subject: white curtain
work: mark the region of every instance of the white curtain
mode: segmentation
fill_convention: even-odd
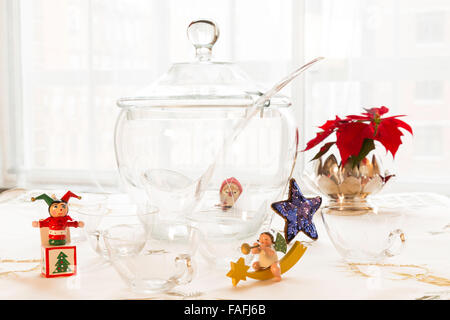
[[[11,151],[13,147],[11,145],[11,133],[12,129],[11,122],[12,118],[11,113],[9,92],[12,91],[14,81],[10,75],[10,69],[8,55],[10,46],[8,44],[12,41],[12,37],[8,35],[8,30],[11,30],[7,20],[8,8],[5,0],[0,0],[0,190],[15,179],[8,174],[11,167],[10,165],[13,161]]]
[[[390,108],[392,115],[406,114],[405,120],[413,126],[414,138],[405,135],[396,159],[397,190],[432,191],[450,194],[450,174],[445,169],[450,160],[450,107],[450,2],[446,0],[283,0],[210,1],[204,0],[0,0],[0,96],[1,128],[0,181],[5,185],[31,186],[57,184],[77,184],[100,190],[117,187],[117,177],[113,145],[113,130],[118,109],[115,104],[117,98],[131,95],[166,71],[171,63],[192,60],[194,52],[185,32],[188,23],[197,18],[215,19],[222,31],[214,50],[216,60],[236,61],[258,82],[267,88],[301,63],[317,56],[323,56],[327,59],[305,77],[304,81],[298,80],[283,93],[292,96],[302,132],[302,144],[313,137],[317,126],[334,116],[361,112],[364,108],[384,105]],[[302,162],[310,160],[306,154]]]
[[[318,126],[337,115],[358,114],[365,108],[387,106],[390,110],[389,115],[408,115],[402,119],[413,127],[414,137],[406,133],[395,159],[396,180],[386,191],[432,191],[450,195],[450,172],[446,169],[450,160],[450,35],[450,1],[442,0],[346,0],[342,1],[328,0],[307,0],[306,4],[305,29],[305,59],[319,55],[327,58],[316,72],[307,74],[306,86],[305,113],[306,139],[313,138]]]
[[[8,150],[15,154],[9,168],[16,174],[18,185],[27,187],[45,184],[79,184],[102,190],[118,185],[113,143],[113,131],[119,108],[114,104],[118,98],[132,95],[167,71],[172,62],[193,61],[194,49],[186,37],[186,28],[191,21],[200,18],[213,19],[219,26],[221,34],[213,53],[216,60],[236,61],[259,82],[266,85],[278,80],[292,68],[291,19],[293,6],[291,1],[256,0],[246,1],[216,1],[213,6],[211,1],[105,0],[1,0],[7,5],[10,24],[17,27],[12,31],[20,41],[7,43],[14,54],[8,62],[14,69],[9,73],[20,78],[20,90],[14,93],[15,102],[3,107],[14,111],[15,123],[11,125],[12,140],[17,147]]]

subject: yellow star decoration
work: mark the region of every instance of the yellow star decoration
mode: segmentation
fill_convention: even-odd
[[[233,286],[236,286],[239,282],[241,280],[246,280],[247,271],[250,267],[246,265],[245,264],[244,259],[241,257],[236,263],[232,262],[230,263],[231,265],[231,270],[227,273],[227,277],[230,277],[232,280]]]
[[[258,280],[267,280],[273,278],[273,275],[269,267],[263,270],[247,272],[250,267],[245,265],[243,257],[242,257],[235,263],[231,262],[231,270],[227,273],[227,277],[230,277],[232,280],[233,286],[236,286],[240,280],[246,280],[247,277]],[[290,249],[279,262],[280,264],[281,274],[283,274],[293,267],[301,258],[305,252],[307,248],[298,241],[296,241]]]

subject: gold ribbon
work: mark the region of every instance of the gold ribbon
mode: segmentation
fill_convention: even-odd
[[[350,270],[355,273],[365,277],[372,277],[371,275],[366,273],[362,271],[357,267],[364,266],[386,267],[399,268],[413,268],[421,270],[421,271],[415,273],[413,272],[409,273],[402,270],[402,272],[397,272],[391,271],[392,274],[402,277],[403,278],[399,280],[406,280],[412,279],[421,282],[437,286],[446,287],[450,287],[450,279],[433,275],[429,273],[431,273],[429,269],[423,266],[416,265],[410,264],[401,265],[391,264],[367,263],[348,263]],[[388,279],[391,280],[397,280],[399,279]]]
[[[8,271],[0,272],[0,276],[5,276],[18,273],[23,273],[35,271],[40,269],[40,264],[38,264],[33,267],[29,269],[23,270],[12,270]],[[22,260],[8,259],[3,259],[5,260],[0,260],[0,263],[40,263],[40,259],[26,259]]]

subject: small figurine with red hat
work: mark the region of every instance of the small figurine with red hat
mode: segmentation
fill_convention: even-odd
[[[42,255],[41,264],[41,275],[47,278],[72,276],[76,274],[77,270],[77,263],[76,246],[68,245],[70,238],[69,227],[84,227],[83,221],[73,221],[68,214],[68,202],[71,197],[80,199],[82,198],[69,191],[60,200],[51,197],[46,194],[42,194],[35,198],[31,198],[32,201],[39,200],[43,200],[47,203],[50,216],[43,220],[33,221],[32,226],[41,229],[41,251]]]
[[[221,205],[224,210],[231,208],[236,202],[241,194],[243,190],[241,184],[236,178],[232,177],[223,181],[223,182],[220,188],[220,199]]]
[[[66,228],[71,227],[83,227],[84,223],[81,221],[73,221],[71,217],[68,214],[68,202],[71,197],[79,199],[82,198],[69,191],[59,200],[57,200],[52,198],[46,194],[42,194],[35,198],[31,198],[32,201],[39,200],[43,200],[47,203],[49,207],[48,209],[50,216],[44,220],[33,221],[32,226],[41,228],[45,227],[49,227],[48,235],[49,241],[49,245],[56,246],[66,244]]]

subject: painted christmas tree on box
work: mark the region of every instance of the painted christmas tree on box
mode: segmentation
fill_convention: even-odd
[[[61,251],[58,256],[57,259],[58,260],[56,264],[55,265],[56,268],[54,272],[53,270],[53,273],[60,273],[71,272],[71,269],[69,268],[70,264],[71,263],[67,260],[68,256],[62,251]]]

